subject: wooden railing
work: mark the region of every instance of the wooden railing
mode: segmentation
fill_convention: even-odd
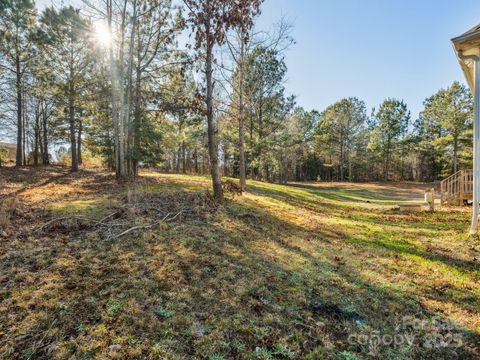
[[[461,170],[450,176],[442,181],[440,185],[441,201],[441,205],[447,204],[450,205],[461,205],[464,201],[472,199],[473,193],[473,172],[470,168],[466,170]]]

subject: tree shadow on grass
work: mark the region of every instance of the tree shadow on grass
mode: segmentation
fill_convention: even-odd
[[[354,238],[346,237],[345,241],[349,243],[371,249],[382,249],[400,255],[412,255],[420,257],[427,260],[444,264],[464,273],[469,273],[472,275],[479,271],[479,262],[476,260],[470,260],[457,258],[454,256],[434,251],[434,249],[422,248],[418,245],[406,240],[398,239],[391,240],[387,235],[377,233],[371,235],[368,239],[357,237]]]
[[[4,179],[6,181],[10,183],[19,183],[23,184],[27,183],[28,185],[22,187],[7,195],[18,195],[33,187],[44,186],[53,183],[57,183],[61,180],[67,178],[70,174],[65,168],[61,167],[48,168],[48,178],[44,179],[45,173],[40,169],[33,167],[24,167],[26,168],[16,169],[4,168],[0,169],[0,174]],[[42,176],[39,176],[38,172],[42,172]]]
[[[394,329],[387,326],[390,320],[389,316],[378,318],[378,301],[382,302],[383,308],[390,316],[394,313],[393,309],[398,310],[399,305],[404,307],[401,316],[412,315],[428,318],[439,315],[425,309],[420,300],[421,296],[430,295],[425,292],[418,294],[409,294],[405,292],[395,291],[391,288],[371,284],[363,279],[358,268],[349,267],[342,271],[342,266],[335,265],[335,258],[328,261],[321,261],[310,252],[304,250],[299,246],[284,240],[285,234],[292,234],[305,232],[304,228],[284,222],[268,213],[263,213],[264,223],[271,224],[276,224],[275,228],[277,231],[271,232],[272,228],[268,226],[264,231],[269,233],[269,238],[291,254],[296,254],[309,263],[314,272],[318,271],[324,277],[328,277],[328,274],[332,274],[331,283],[326,287],[332,289],[338,286],[337,276],[342,278],[346,286],[341,286],[340,297],[335,300],[341,303],[345,298],[349,302],[354,303],[359,312],[363,312],[363,318],[377,320],[376,330],[380,332]],[[471,340],[472,350],[480,339],[479,335],[468,330],[464,333]],[[474,305],[467,303],[461,303],[457,301],[458,305],[470,311],[474,311]],[[402,249],[390,248],[393,253],[401,253]],[[445,349],[440,349],[437,354],[446,355]],[[393,325],[398,325],[400,320],[398,316]],[[246,221],[243,226],[248,228],[251,224]],[[387,254],[381,253],[375,255],[382,257]],[[321,238],[329,234],[319,234]],[[258,229],[258,224],[254,224],[254,228]],[[437,351],[432,350],[429,356]],[[445,296],[443,300],[451,300]],[[419,252],[418,256],[426,255]],[[471,354],[467,348],[466,354]],[[371,304],[372,296],[375,301]],[[248,208],[247,213],[253,210]],[[452,351],[452,356],[456,353]]]
[[[307,194],[319,200],[324,199],[342,202],[357,203],[368,203],[386,205],[394,205],[399,203],[397,202],[411,201],[411,198],[407,198],[400,196],[394,196],[386,191],[380,191],[365,189],[355,189],[335,186],[324,188],[306,185],[294,184],[284,185],[284,186],[303,191]],[[248,188],[251,192],[271,196],[276,196],[292,198],[302,198],[306,200],[304,195],[297,195],[299,196],[286,195],[286,191],[281,191],[265,185],[257,184],[249,184]]]
[[[391,200],[393,201],[419,199],[423,198],[423,192],[430,189],[433,186],[428,184],[388,183],[352,183],[346,182],[341,185],[328,185],[328,183],[320,183],[317,186],[306,183],[288,183],[289,186],[302,188],[311,190],[314,192],[318,191],[323,192],[329,192],[333,190],[340,193],[355,194],[359,197],[368,197],[372,196],[372,200],[378,199]],[[408,187],[413,185],[413,189]],[[358,189],[359,184],[362,188]],[[368,189],[364,187],[368,185]],[[327,184],[328,188],[324,187]]]
[[[419,296],[367,281],[356,264],[338,264],[336,258],[342,244],[329,242],[333,233],[330,228],[310,230],[282,219],[255,205],[232,203],[214,215],[163,225],[151,232],[140,233],[110,242],[100,240],[94,233],[50,234],[41,238],[29,239],[8,249],[1,261],[2,285],[7,291],[0,305],[1,331],[7,335],[0,342],[0,351],[12,349],[12,357],[48,358],[53,354],[59,358],[76,357],[88,358],[103,357],[132,358],[199,359],[218,354],[237,359],[249,358],[262,351],[274,353],[282,344],[295,353],[295,358],[336,358],[343,350],[364,357],[372,351],[383,359],[412,358],[473,358],[478,355],[474,347],[479,335],[469,331],[461,331],[465,345],[459,349],[422,347],[426,332],[409,328],[399,331],[416,335],[414,345],[385,345],[377,349],[350,338],[352,334],[373,335],[394,335],[404,316],[415,316],[419,321],[437,316],[422,305]],[[378,258],[386,256],[384,252],[362,243],[370,248]],[[312,240],[294,238],[310,233]],[[337,228],[337,240],[342,238],[342,230]],[[388,251],[400,252],[404,249],[393,248]]]
[[[25,184],[25,185],[7,194],[8,196],[15,195],[19,195],[23,194],[29,190],[35,189],[47,186],[51,184],[60,185],[66,185],[75,184],[75,180],[78,185],[92,193],[97,193],[112,189],[114,179],[114,175],[101,173],[99,171],[82,169],[77,172],[72,173],[68,167],[62,166],[49,166],[45,167],[41,166],[37,167],[33,166],[18,168],[0,168],[0,175],[2,179],[8,183],[17,184]]]
[[[359,209],[351,208],[351,216],[347,218],[353,222],[351,226],[342,225],[353,231],[363,233],[361,226],[371,227],[372,225],[380,227],[382,231],[371,231],[362,234],[370,240],[363,240],[357,236],[352,237],[344,230],[333,230],[338,234],[343,234],[342,238],[353,244],[361,244],[366,247],[370,247],[382,248],[400,254],[406,254],[418,256],[430,261],[440,262],[452,267],[459,271],[471,273],[478,271],[478,261],[458,258],[453,255],[450,256],[442,253],[420,249],[419,245],[401,238],[399,234],[395,239],[391,239],[385,232],[384,228],[390,226],[407,229],[416,229],[417,239],[419,233],[423,230],[442,230],[444,225],[440,222],[433,222],[429,223],[425,221],[425,217],[435,216],[434,214],[426,213],[411,220],[411,214],[395,213],[387,213],[383,214],[371,209]],[[301,196],[293,196],[280,191],[262,188],[258,193],[265,194],[276,199],[287,203],[296,207],[302,207],[320,214],[323,213],[322,207],[328,206],[332,209],[339,209],[338,205],[322,203],[318,197],[314,200],[306,199]],[[395,222],[391,223],[392,217],[395,217]],[[410,220],[404,225],[402,221]]]
[[[394,331],[394,327],[399,324],[402,316],[409,315],[415,315],[425,319],[435,315],[422,307],[415,294],[408,294],[372,284],[364,280],[356,268],[349,267],[344,271],[339,267],[333,264],[336,260],[322,261],[297,245],[285,240],[285,234],[300,233],[306,229],[282,221],[267,213],[263,212],[261,225],[256,220],[252,225],[250,216],[244,217],[243,228],[262,233],[268,233],[269,239],[285,250],[287,257],[294,255],[304,260],[309,265],[304,265],[307,278],[318,272],[319,276],[315,276],[303,286],[304,296],[307,300],[305,305],[315,307],[316,302],[329,304],[333,303],[339,308],[348,311],[349,306],[354,306],[352,311],[358,312],[368,325],[373,327],[373,331],[384,332]],[[330,322],[332,314],[322,314],[321,321]],[[430,355],[444,353],[445,349],[426,352]],[[311,298],[314,293],[322,294],[320,299]],[[274,224],[273,232],[270,225],[262,228],[262,224]],[[379,316],[379,311],[386,311],[387,316]],[[255,210],[246,207],[246,214],[250,213]],[[349,324],[356,331],[360,331],[355,324]],[[270,263],[279,264],[275,259],[270,259]],[[292,271],[291,268],[284,267],[283,271]],[[475,339],[476,335],[470,332],[466,332]],[[353,350],[347,346],[341,350]],[[392,349],[384,349],[386,355]],[[307,318],[311,314],[302,314]],[[417,349],[412,352],[418,351],[422,352],[423,350]],[[336,337],[342,338],[337,332]],[[295,297],[289,301],[295,302]],[[392,354],[390,358],[396,358]],[[332,325],[334,330],[336,325]],[[381,306],[382,310],[377,307]]]

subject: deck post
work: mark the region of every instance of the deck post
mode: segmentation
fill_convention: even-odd
[[[476,56],[474,60],[474,133],[473,156],[473,208],[472,221],[470,230],[470,234],[477,234],[478,223],[480,183],[480,111],[480,57]]]
[[[433,212],[435,211],[435,188],[431,188],[430,192],[431,194],[430,211]]]
[[[444,183],[443,180],[440,184],[440,206],[443,206],[444,205],[445,197]]]
[[[435,197],[436,197],[435,193],[435,189],[433,186],[432,191],[432,211],[435,211]]]
[[[463,205],[462,204],[464,200],[464,196],[465,178],[465,173],[462,169],[460,175],[459,192],[460,194],[459,205]]]

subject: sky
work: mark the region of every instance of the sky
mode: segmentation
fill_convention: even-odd
[[[376,107],[387,97],[402,99],[408,104],[414,121],[422,109],[423,100],[441,88],[448,87],[454,80],[465,81],[451,44],[450,39],[461,34],[480,22],[480,1],[476,0],[266,0],[262,8],[262,14],[258,20],[260,28],[267,28],[283,16],[294,23],[293,36],[297,42],[285,55],[288,68],[287,91],[296,95],[298,104],[306,108],[322,111],[329,105],[342,98],[353,96],[365,101],[368,109]]]
[[[386,98],[393,97],[405,101],[412,113],[412,121],[417,118],[425,98],[446,87],[456,80],[466,83],[453,50],[450,39],[461,34],[480,22],[480,1],[476,0],[266,0],[262,5],[262,13],[258,20],[258,29],[269,29],[283,16],[294,25],[292,35],[297,42],[284,54],[288,70],[286,86],[288,93],[296,95],[298,105],[308,109],[323,110],[329,105],[342,98],[353,96],[365,101],[369,112]],[[51,0],[37,0],[38,7],[43,8]],[[63,0],[65,4],[80,4],[81,0]],[[57,6],[62,2],[55,0]]]

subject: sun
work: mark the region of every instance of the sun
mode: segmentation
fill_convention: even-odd
[[[99,45],[103,47],[109,47],[112,43],[112,37],[110,33],[109,29],[106,23],[102,21],[99,21],[94,24],[94,37],[98,45]]]

